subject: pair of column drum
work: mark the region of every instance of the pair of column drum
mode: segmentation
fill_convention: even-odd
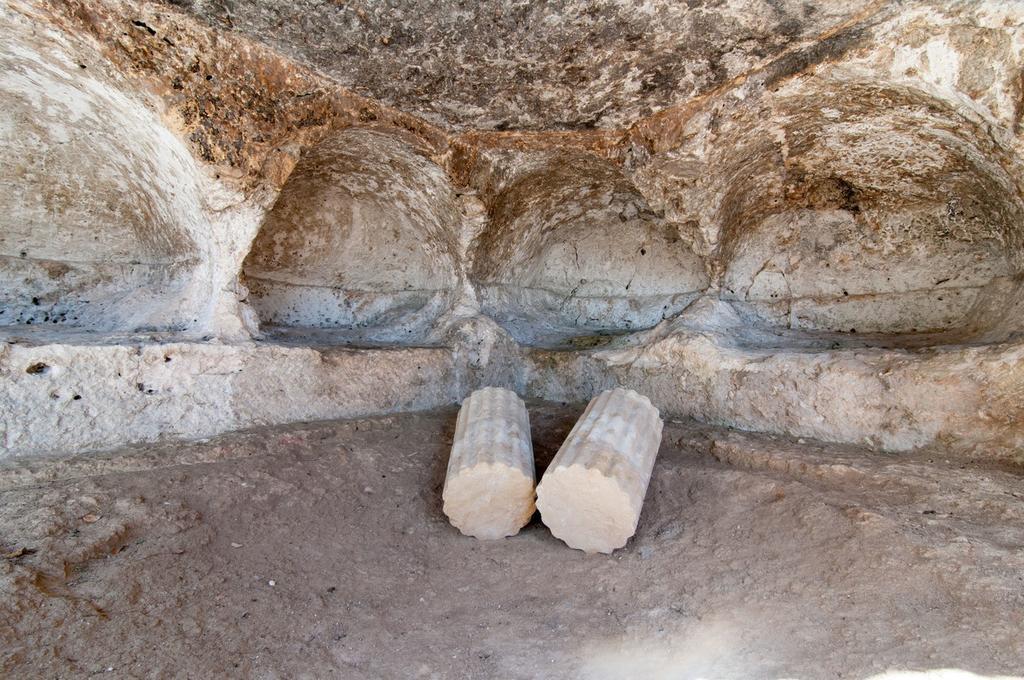
[[[496,539],[516,534],[529,520],[536,508],[553,534],[571,547],[588,552],[608,553],[623,546],[635,531],[661,439],[663,425],[658,411],[647,398],[634,391],[619,388],[603,392],[589,403],[536,487],[529,418],[523,401],[512,391],[494,387],[478,390],[465,400],[460,410],[443,492],[443,508],[451,523],[464,534],[483,539]]]

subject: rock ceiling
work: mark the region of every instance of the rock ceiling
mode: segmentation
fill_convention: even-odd
[[[812,2],[804,0],[688,0],[684,2],[669,0],[583,2],[576,0],[542,3],[519,0],[400,2],[318,0],[164,0],[194,14],[215,28],[235,30],[322,72],[352,90],[450,129],[522,130],[620,128],[671,105],[691,99],[773,59],[788,48],[800,46],[846,24],[864,19],[885,4],[863,0]]]

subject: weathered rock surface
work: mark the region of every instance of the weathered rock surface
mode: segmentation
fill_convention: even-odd
[[[458,216],[453,189],[442,170],[414,146],[416,138],[362,128],[350,128],[323,139],[305,154],[293,171],[264,222],[243,267],[244,281],[250,292],[249,300],[265,324],[307,327],[364,328],[377,329],[370,337],[404,341],[422,337],[447,307],[458,284],[454,247]]]
[[[1024,416],[1024,376],[1020,370],[1024,349],[1017,343],[957,347],[876,346],[886,342],[886,337],[868,336],[863,339],[751,328],[725,303],[702,300],[678,318],[646,334],[584,352],[534,350],[529,354],[525,395],[555,400],[579,401],[598,391],[620,385],[643,392],[662,411],[690,416],[709,422],[749,430],[791,434],[835,442],[854,443],[888,451],[906,451],[938,443],[962,454],[1019,458],[1024,436],[1019,424]],[[943,343],[942,335],[932,341]]]
[[[565,1],[540,5],[520,0],[467,3],[446,0],[408,5],[370,2],[336,3],[300,0],[285,7],[267,0],[235,0],[230,5],[192,0],[167,0],[167,4],[185,8],[215,27],[238,30],[324,72],[346,86],[444,126],[496,129],[572,129],[598,127],[621,127],[664,107],[702,94],[785,50],[873,9],[868,1],[809,3],[788,0],[773,2],[676,3],[659,0],[641,5],[616,0],[593,3]]]
[[[91,344],[87,341],[46,344],[0,343],[0,445],[4,457],[33,455],[69,455],[75,452],[109,449],[133,442],[203,437],[245,427],[429,408],[454,402],[460,395],[450,353],[443,349],[415,348],[360,349],[322,348],[256,343],[223,344],[213,343],[154,342],[129,336],[114,344]]]
[[[8,113],[0,132],[0,326],[17,324],[71,326],[104,330],[173,330],[236,335],[242,322],[218,317],[235,311],[234,269],[247,248],[259,214],[259,200],[247,198],[213,178],[190,153],[188,147],[165,126],[145,95],[133,91],[133,86],[117,69],[95,58],[87,43],[31,21],[6,7],[0,11],[0,105]]]
[[[383,2],[376,0],[6,0],[0,4],[0,597],[0,673],[6,676],[385,677],[618,678],[636,676],[909,678],[897,668],[946,669],[941,677],[1000,677],[1023,668],[1020,464],[1024,431],[1024,3],[1001,0],[788,0]],[[319,424],[297,422],[445,407],[488,385],[575,405],[613,388],[640,390],[666,417],[664,445],[638,525],[643,463],[632,475],[594,458],[591,472],[610,486],[564,526],[603,506],[612,524],[583,534],[608,550],[638,532],[616,559],[583,559],[536,525],[503,542],[462,540],[444,519],[440,499],[455,409]],[[572,426],[573,407],[530,405],[540,469]],[[541,484],[554,485],[566,469],[554,466]],[[207,442],[181,441],[254,427]],[[530,441],[516,425],[519,454]]]
[[[479,236],[472,275],[480,291],[482,310],[507,327],[517,339],[529,343],[558,331],[619,331],[647,328],[685,308],[709,284],[705,266],[673,226],[660,219],[648,207],[646,201],[615,165],[588,155],[563,154],[535,158],[489,198],[491,222]]]
[[[203,436],[248,424],[456,402],[478,387],[495,384],[531,395],[584,401],[619,384],[644,391],[665,413],[684,413],[719,424],[903,451],[939,443],[958,455],[1019,456],[1024,322],[1023,8],[1007,2],[689,3],[419,4],[167,0],[10,0],[0,7],[0,101],[10,114],[0,126],[0,358],[16,357],[0,385],[5,421],[0,456],[100,448],[161,436]],[[300,377],[284,393],[238,385],[230,372],[184,370],[175,398],[142,405],[113,354],[180,346],[229,364],[246,355],[274,385],[289,371]],[[78,394],[102,416],[59,410],[65,390],[24,369],[63,355]],[[414,377],[409,365],[390,387],[385,349],[401,345],[431,358],[439,374]],[[340,345],[352,359],[350,373],[323,367]],[[326,394],[354,395],[349,405],[334,404]]]

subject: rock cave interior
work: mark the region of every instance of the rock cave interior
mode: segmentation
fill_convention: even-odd
[[[12,677],[120,677],[573,678],[992,678],[1024,675],[1024,4],[1011,0],[730,0],[395,2],[372,0],[5,0],[0,11],[0,587],[0,670]],[[587,402],[605,390],[626,387],[650,398],[666,425],[636,537],[614,555],[584,555],[559,543],[536,517],[517,537],[489,542],[458,535],[441,512],[440,488],[460,402],[481,387],[504,387],[527,401],[539,477]]]

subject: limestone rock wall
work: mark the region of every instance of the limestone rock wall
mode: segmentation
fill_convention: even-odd
[[[53,31],[30,32],[33,24],[5,9],[0,61],[0,106],[6,111],[0,143],[0,324],[63,324],[107,330],[124,328],[187,329],[203,324],[211,274],[229,239],[212,213],[213,201],[242,199],[218,194],[184,144],[166,129],[144,99],[133,95],[124,79],[78,44]]]
[[[364,416],[395,411],[427,409],[449,404],[459,397],[452,376],[454,369],[450,353],[440,349],[323,350],[275,345],[127,342],[120,344],[95,344],[68,342],[39,345],[0,344],[0,449],[2,457],[31,454],[64,455],[119,447],[133,442],[202,437],[238,429],[270,424]]]
[[[525,168],[490,200],[491,222],[479,237],[472,278],[480,289],[484,311],[507,326],[517,339],[529,343],[549,332],[621,331],[648,327],[683,310],[709,284],[704,264],[674,228],[653,212],[639,192],[614,164],[589,155],[547,154]]]
[[[637,173],[638,182],[661,201],[668,197],[684,206],[676,219],[685,219],[703,238],[723,297],[782,327],[850,331],[908,332],[962,328],[989,285],[1017,277],[1021,266],[1016,234],[1023,214],[1017,184],[1018,162],[992,141],[981,122],[919,89],[885,89],[865,83],[806,78],[729,109],[722,107],[711,124],[714,134],[657,155]],[[973,317],[973,332],[980,332],[987,321]]]
[[[455,245],[459,216],[453,189],[442,169],[410,145],[411,139],[365,128],[349,128],[321,141],[300,159],[266,218],[243,267],[249,299],[264,323],[290,326],[368,329],[368,335],[402,341],[421,338],[451,303],[458,279]]]
[[[981,455],[1008,455],[1018,446],[1024,322],[1024,30],[1024,10],[1012,2],[692,3],[511,5],[392,7],[379,3],[155,2],[120,0],[9,0],[0,10],[0,274],[0,456],[108,447],[158,436],[196,436],[263,423],[438,405],[490,384],[545,398],[584,400],[620,383],[647,392],[661,410],[727,425],[902,450],[936,443]],[[164,368],[169,397],[143,400],[120,353],[156,354],[179,343],[185,355],[241,367],[250,380],[185,362]],[[414,361],[397,346],[429,355],[433,373],[397,373],[393,362]],[[325,352],[349,352],[351,374],[323,368]]]

